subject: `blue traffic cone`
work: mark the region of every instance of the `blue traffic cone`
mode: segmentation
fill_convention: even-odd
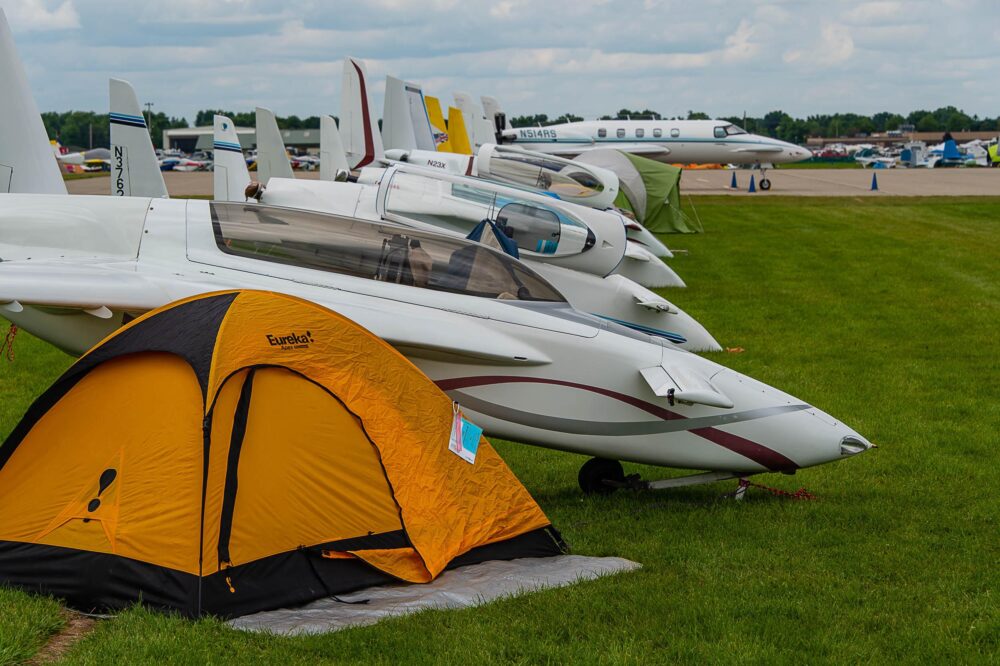
[[[755,176],[751,175],[748,191],[750,193],[755,193],[756,189],[754,177]]]
[[[872,191],[878,191],[879,189],[877,179],[877,174],[873,172],[872,179],[870,189]]]
[[[731,180],[730,189],[738,189],[738,185],[735,171],[733,171]]]

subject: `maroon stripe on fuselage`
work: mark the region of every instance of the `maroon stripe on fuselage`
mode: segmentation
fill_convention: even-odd
[[[371,120],[368,104],[368,100],[366,88],[365,77],[357,63],[352,60],[352,64],[355,68],[357,72],[359,80],[361,101],[363,118],[363,127],[365,142],[365,157],[356,165],[356,169],[366,166],[374,161],[374,142],[372,133]]]
[[[688,418],[680,414],[626,394],[599,387],[561,380],[533,377],[509,376],[480,376],[440,380],[435,383],[443,391],[457,390],[463,388],[506,383],[535,383],[559,385],[599,394],[623,402],[664,420],[675,420]],[[691,429],[687,431],[745,457],[771,470],[791,470],[799,468],[796,463],[782,454],[758,443],[713,427]]]

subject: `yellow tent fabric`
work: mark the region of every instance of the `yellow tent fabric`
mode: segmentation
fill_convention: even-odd
[[[429,582],[448,567],[491,559],[559,554],[563,545],[543,512],[484,439],[472,465],[447,450],[455,409],[448,397],[397,351],[354,323],[313,303],[271,292],[236,291],[197,296],[140,317],[96,346],[39,398],[0,449],[0,582],[60,596],[80,608],[121,608],[137,601],[190,614],[238,615],[298,603],[391,580]]]

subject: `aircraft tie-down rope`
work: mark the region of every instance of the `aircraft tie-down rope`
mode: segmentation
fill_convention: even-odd
[[[3,341],[0,345],[0,357],[5,355],[8,362],[13,362],[15,358],[14,347],[14,342],[18,329],[16,324],[11,323],[9,328]]]

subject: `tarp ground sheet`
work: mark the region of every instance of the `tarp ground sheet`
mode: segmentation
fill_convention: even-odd
[[[623,558],[563,555],[543,558],[524,558],[506,561],[496,560],[446,571],[433,582],[425,584],[399,584],[374,587],[334,598],[324,598],[299,607],[262,612],[233,619],[228,623],[234,628],[250,631],[264,631],[282,635],[315,634],[374,624],[386,618],[414,613],[427,609],[457,609],[477,606],[496,600],[539,590],[566,586],[579,582],[638,569],[642,565]]]

